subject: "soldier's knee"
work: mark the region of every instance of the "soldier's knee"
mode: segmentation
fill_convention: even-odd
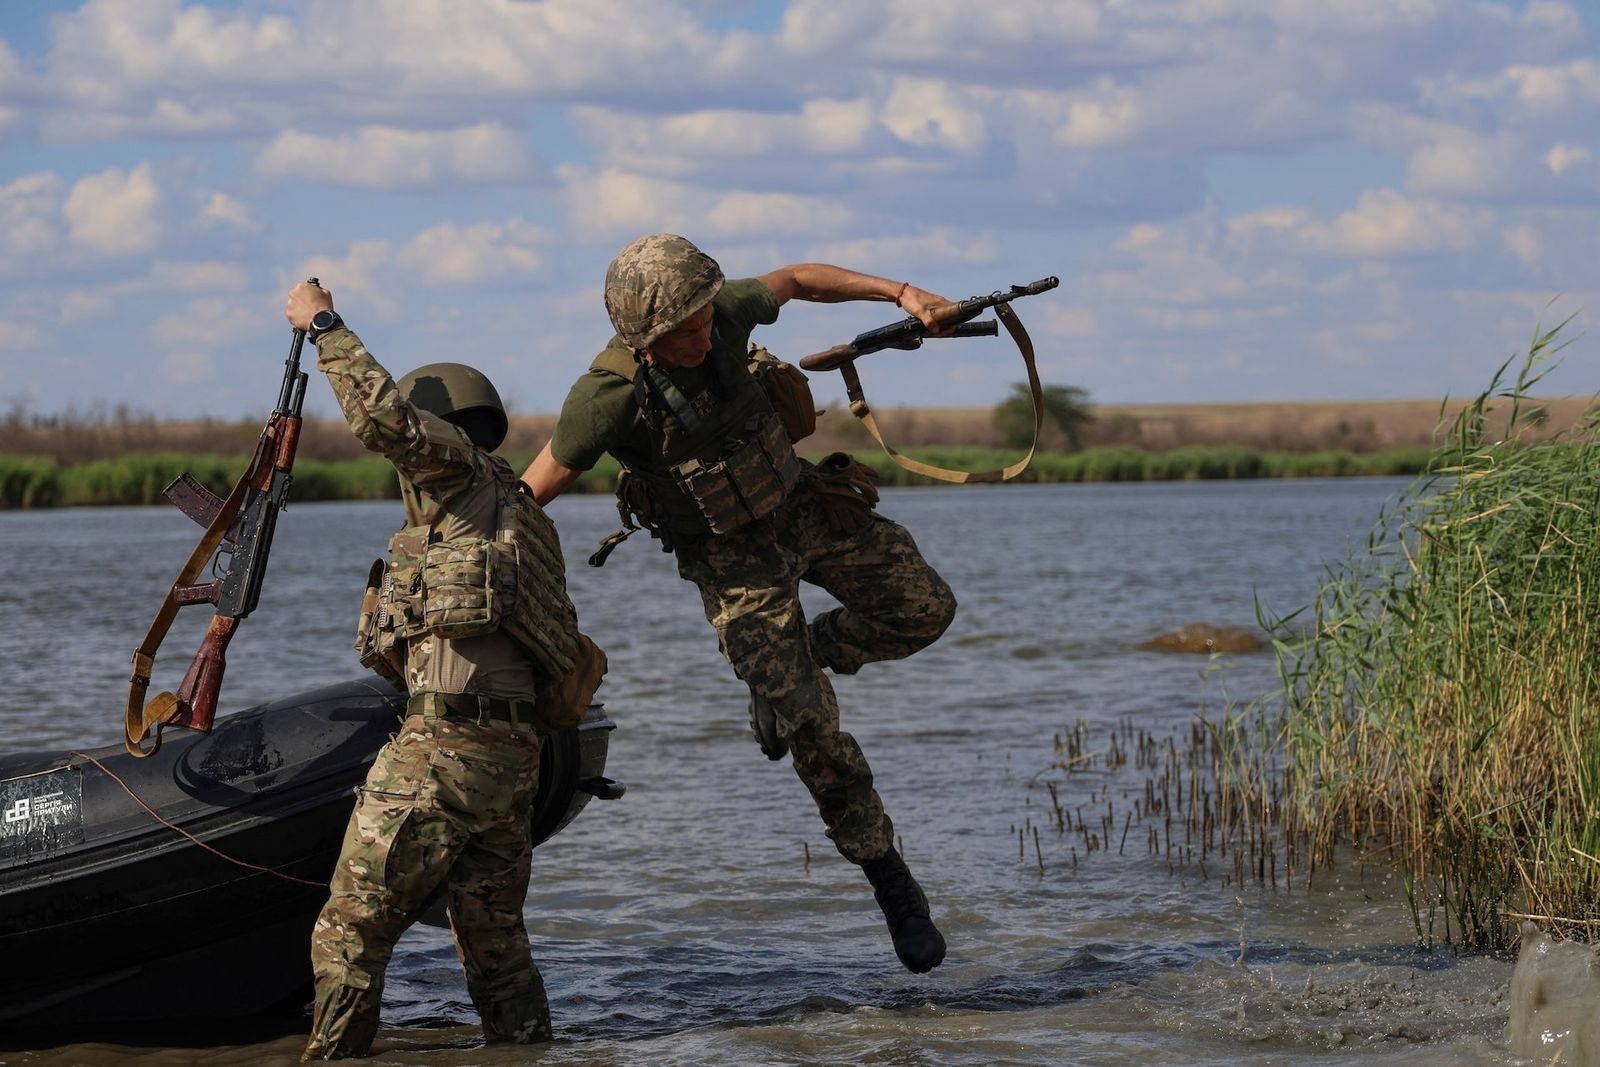
[[[957,604],[953,591],[941,579],[934,588],[930,588],[913,610],[907,614],[902,630],[907,638],[917,643],[919,649],[933,643],[948,629],[955,617]]]

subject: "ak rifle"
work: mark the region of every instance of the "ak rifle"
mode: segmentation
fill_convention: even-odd
[[[838,369],[844,380],[851,410],[891,459],[906,470],[937,480],[956,483],[1008,481],[1022,473],[1033,459],[1044,415],[1041,384],[1038,377],[1032,342],[1010,304],[1016,299],[1046,292],[1058,287],[1059,279],[1054,276],[931,308],[932,327],[915,316],[857,335],[852,341],[800,358],[799,367],[812,371]],[[994,470],[974,472],[952,470],[925,463],[900,454],[885,441],[866,400],[854,363],[859,357],[885,349],[916,350],[926,338],[996,335],[997,323],[1003,323],[1022,356],[1029,382],[1034,416],[1033,442],[1021,461]],[[980,314],[993,308],[997,319],[975,321]]]
[[[164,726],[182,726],[205,732],[211,731],[226,664],[226,649],[239,625],[258,605],[278,515],[286,505],[302,421],[302,410],[308,375],[299,368],[306,332],[295,328],[276,405],[263,430],[249,465],[226,499],[215,496],[188,472],[163,489],[163,496],[206,529],[171,587],[144,640],[135,651],[125,718],[125,748],[135,756],[149,756],[158,751]],[[176,692],[162,692],[144,703],[157,650],[180,608],[197,604],[214,605],[215,613],[200,646]],[[197,582],[208,560],[212,561],[212,581]],[[147,736],[154,740],[148,751],[140,747]]]
[[[930,311],[936,325],[932,330],[915,316],[859,334],[852,341],[802,358],[799,365],[806,370],[826,370],[838,368],[860,356],[887,349],[914,350],[928,337],[994,336],[998,333],[996,320],[971,321],[988,309],[1001,307],[1020,297],[1040,294],[1058,287],[1059,279],[1053,276],[1024,285],[1014,285],[1007,291],[1000,291],[938,306]]]

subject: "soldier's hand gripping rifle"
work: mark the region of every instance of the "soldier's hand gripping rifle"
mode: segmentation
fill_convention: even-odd
[[[125,748],[135,756],[153,755],[160,747],[163,727],[174,725],[210,732],[226,664],[225,651],[240,621],[257,607],[279,511],[285,506],[299,437],[307,374],[299,369],[306,331],[294,330],[277,405],[264,427],[251,462],[226,499],[215,497],[187,472],[166,488],[162,495],[207,529],[176,578],[142,643],[135,651],[125,718]],[[156,652],[179,608],[196,604],[215,605],[215,612],[204,639],[176,692],[161,692],[144,703]],[[212,581],[196,583],[203,568],[215,556]],[[140,747],[147,736],[154,739],[148,751]]]
[[[858,335],[850,342],[802,358],[798,364],[805,370],[839,369],[845,382],[851,410],[895,463],[910,471],[940,480],[959,483],[1005,481],[1021,473],[1032,461],[1043,416],[1042,388],[1037,373],[1032,343],[1010,303],[1020,297],[1040,294],[1058,286],[1058,278],[1050,276],[1028,284],[935,307],[929,312],[935,326],[930,327],[914,316]],[[984,472],[955,471],[920,462],[898,452],[884,440],[866,400],[853,362],[861,356],[887,349],[917,349],[925,338],[996,335],[996,320],[972,321],[992,307],[999,322],[1003,323],[1023,358],[1031,391],[1035,422],[1033,443],[1022,460],[1006,467]]]

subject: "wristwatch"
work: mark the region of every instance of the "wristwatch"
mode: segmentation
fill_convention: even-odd
[[[330,331],[344,327],[344,322],[337,312],[330,309],[325,309],[317,312],[311,319],[307,337],[312,343],[316,343],[320,336]]]

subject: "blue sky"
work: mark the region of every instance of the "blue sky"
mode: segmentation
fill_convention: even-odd
[[[0,402],[42,413],[126,406],[159,415],[262,413],[274,398],[288,336],[282,298],[292,281],[316,273],[372,349],[394,371],[449,358],[482,366],[519,412],[551,412],[609,333],[599,292],[606,262],[630,238],[657,229],[687,234],[738,276],[814,259],[908,280],[954,299],[1055,273],[1062,287],[1021,305],[1047,381],[1084,386],[1099,403],[1426,397],[1472,392],[1545,321],[1576,316],[1557,392],[1600,390],[1593,323],[1600,301],[1600,19],[1595,2],[1431,0],[853,0],[321,0],[317,3],[93,0],[0,6]],[[879,405],[990,404],[1021,377],[1015,354],[999,341],[944,342],[863,364],[868,393]],[[761,340],[795,358],[892,319],[884,305],[791,305]],[[824,402],[843,393],[832,374],[813,383]],[[307,410],[334,413],[326,389],[313,388]]]

